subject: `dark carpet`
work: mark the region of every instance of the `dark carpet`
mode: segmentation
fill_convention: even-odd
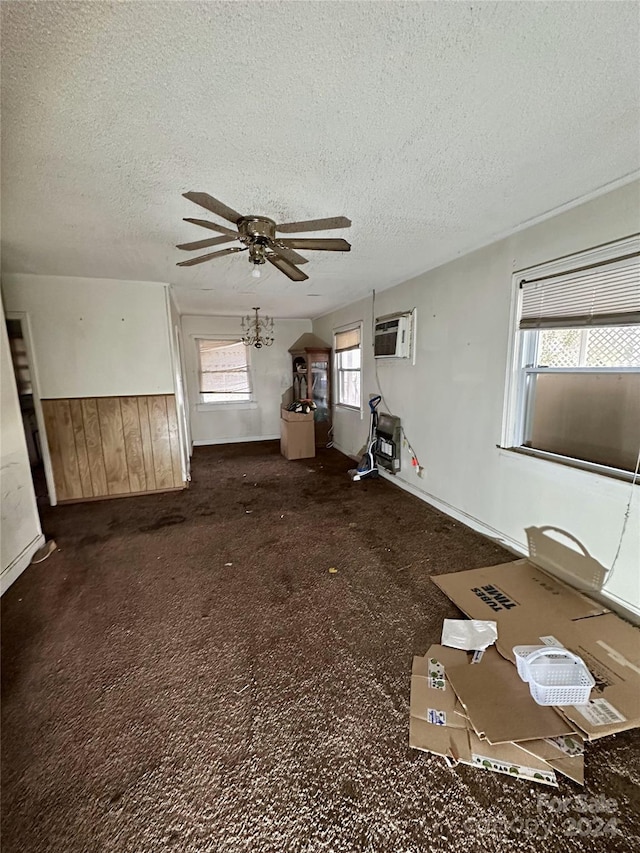
[[[466,767],[449,769],[442,760],[407,747],[410,661],[440,639],[442,619],[460,614],[430,580],[429,575],[512,560],[502,548],[382,480],[352,484],[345,471],[353,464],[335,450],[324,450],[313,460],[286,463],[274,442],[196,449],[189,491],[42,509],[44,529],[60,548],[45,563],[29,567],[2,599],[2,803],[3,853],[104,853],[283,851],[376,852],[478,850],[637,850],[640,842],[639,759],[636,732],[589,745],[586,790],[562,780],[559,792]],[[605,821],[578,824],[580,793],[616,799],[618,837],[601,834]],[[541,806],[540,795],[567,797],[568,811]]]

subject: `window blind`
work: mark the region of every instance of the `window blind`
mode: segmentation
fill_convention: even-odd
[[[200,371],[200,393],[239,394],[246,395],[249,391],[246,348],[240,341],[223,341],[199,340]]]
[[[347,330],[335,333],[335,351],[339,352],[359,348],[360,346],[360,328],[358,325],[357,327]]]
[[[520,322],[520,329],[566,328],[590,326],[615,326],[640,324],[640,255],[636,253],[625,257],[587,266],[563,273],[520,282],[522,291],[522,310]]]

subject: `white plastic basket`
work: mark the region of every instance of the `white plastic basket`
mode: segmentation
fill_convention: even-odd
[[[526,659],[531,653],[540,649],[549,648],[548,646],[540,645],[522,645],[513,647],[518,673],[520,677],[523,681],[528,682],[529,678],[528,670],[526,664]]]
[[[523,681],[528,682],[532,697],[539,705],[588,705],[590,692],[595,682],[582,659],[562,647],[542,646],[517,646],[513,648],[519,675]]]

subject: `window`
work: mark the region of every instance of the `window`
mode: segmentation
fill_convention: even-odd
[[[555,454],[567,462],[600,470],[600,466],[626,472],[635,472],[639,452],[640,394],[640,238],[630,238],[615,244],[517,275],[520,295],[514,378],[509,444],[542,455]]]
[[[247,354],[247,347],[239,340],[211,340],[197,339],[199,362],[199,382],[200,402],[207,403],[247,402],[251,400],[251,393]]]
[[[361,409],[361,328],[359,324],[358,326],[335,333],[335,353],[337,400],[338,405]]]

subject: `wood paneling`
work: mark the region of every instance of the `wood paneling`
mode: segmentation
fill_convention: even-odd
[[[42,401],[44,419],[51,459],[52,470],[56,486],[56,491],[59,499],[63,500],[68,496],[66,487],[63,463],[63,458],[60,446],[60,439],[56,416],[57,412],[57,400],[53,406],[45,406],[45,401]]]
[[[82,497],[91,497],[93,494],[86,441],[81,401],[73,398],[69,403],[76,448],[76,452],[82,493]]]
[[[42,400],[42,405],[58,501],[122,495],[183,487],[175,399],[173,395],[155,395],[142,397],[114,397]]]
[[[45,423],[50,449],[54,477],[56,484],[56,491],[60,500],[77,499],[83,497],[82,484],[77,456],[74,429],[72,422],[70,404],[68,400],[57,400],[53,406],[43,406]]]
[[[124,494],[130,491],[122,420],[119,397],[97,398],[98,412],[102,442],[102,447],[107,478],[108,494]]]
[[[156,490],[158,487],[156,482],[154,460],[151,439],[148,399],[140,396],[137,400],[143,458],[145,472],[145,476],[148,490]]]
[[[92,398],[85,398],[80,401],[83,415],[83,421],[93,496],[108,494],[107,481],[98,413],[97,400]],[[56,403],[58,401],[48,400],[43,402],[43,406]]]
[[[122,398],[120,402],[126,458],[130,489],[133,492],[147,490],[146,479],[142,449],[141,430],[137,398]]]
[[[149,397],[149,411],[152,447],[157,488],[170,488],[174,486],[168,419],[167,415],[166,398],[162,396]]]

